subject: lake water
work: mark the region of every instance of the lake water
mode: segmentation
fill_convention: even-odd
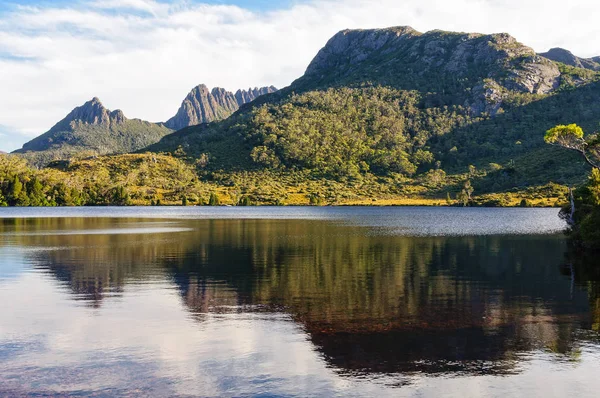
[[[0,396],[298,396],[539,397],[596,397],[600,390],[600,267],[596,259],[579,258],[568,252],[557,209],[370,208],[275,208],[110,208],[0,209]]]

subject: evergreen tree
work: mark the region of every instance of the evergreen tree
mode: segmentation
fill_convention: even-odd
[[[110,205],[121,206],[125,206],[130,205],[130,197],[125,187],[119,185],[113,189],[111,201]]]
[[[250,206],[251,204],[250,198],[246,195],[243,195],[238,202],[237,206]]]
[[[215,192],[211,193],[209,200],[209,206],[218,206],[220,205],[220,201],[218,196],[214,193]]]
[[[21,181],[18,176],[15,175],[15,176],[11,184],[9,196],[9,200],[11,205],[18,205],[19,199],[21,196],[23,189],[23,185]]]
[[[43,191],[43,187],[41,183],[38,179],[34,177],[29,184],[29,195],[28,193],[29,201],[29,205],[34,207],[47,206],[48,202]]]

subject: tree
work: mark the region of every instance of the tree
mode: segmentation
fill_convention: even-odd
[[[37,207],[44,206],[48,205],[48,202],[43,190],[43,186],[41,182],[35,177],[29,182],[29,205]]]
[[[251,206],[251,201],[249,196],[245,195],[239,199],[239,200],[237,204],[239,206]]]
[[[469,203],[472,199],[472,195],[474,191],[474,188],[473,188],[470,180],[467,180],[464,185],[463,191],[464,191],[469,201]]]
[[[458,202],[462,204],[464,207],[468,206],[469,202],[469,198],[464,189],[457,194],[457,198]]]
[[[600,141],[595,133],[586,139],[585,134],[582,128],[576,124],[559,125],[547,131],[544,138],[545,142],[551,145],[559,146],[580,153],[588,164],[596,171],[600,166]],[[576,211],[576,201],[572,189],[569,189],[570,201],[570,207],[564,210],[565,219],[572,228],[577,228]]]
[[[474,178],[476,175],[477,170],[475,166],[471,165],[469,165],[469,178]]]
[[[569,125],[559,125],[547,131],[544,138],[545,142],[551,145],[559,146],[571,150],[575,151],[581,154],[588,164],[595,168],[600,168],[600,141],[596,135],[593,135],[586,140],[583,129],[576,124],[571,124]]]
[[[26,188],[23,184],[18,176],[15,176],[11,184],[9,195],[9,204],[16,206],[29,206],[29,202],[30,203]]]
[[[111,203],[112,205],[121,206],[126,206],[130,205],[131,201],[130,202],[130,197],[125,187],[121,186],[116,186],[112,191],[111,199]]]
[[[9,195],[9,199],[15,203],[18,201],[23,189],[23,185],[18,176],[15,176],[11,184],[10,192]]]
[[[181,200],[182,202],[182,206],[188,206],[188,199],[186,195],[182,195]]]
[[[209,206],[218,206],[220,205],[220,201],[219,198],[216,193],[212,192],[210,195],[209,200]]]

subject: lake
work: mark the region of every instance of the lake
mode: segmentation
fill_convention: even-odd
[[[147,208],[1,208],[0,217],[0,396],[155,396],[159,397],[218,396],[305,396],[532,397],[597,396],[600,384],[600,269],[596,259],[581,258],[568,251],[557,209],[404,208],[298,208],[282,207],[262,208],[157,207]]]

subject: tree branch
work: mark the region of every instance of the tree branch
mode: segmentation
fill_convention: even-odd
[[[574,151],[575,151],[581,154],[584,158],[584,159],[591,167],[596,168],[600,168],[600,164],[597,164],[591,160],[585,150],[585,146],[582,148],[575,147],[559,144],[561,143],[552,143],[549,145],[556,146]]]

